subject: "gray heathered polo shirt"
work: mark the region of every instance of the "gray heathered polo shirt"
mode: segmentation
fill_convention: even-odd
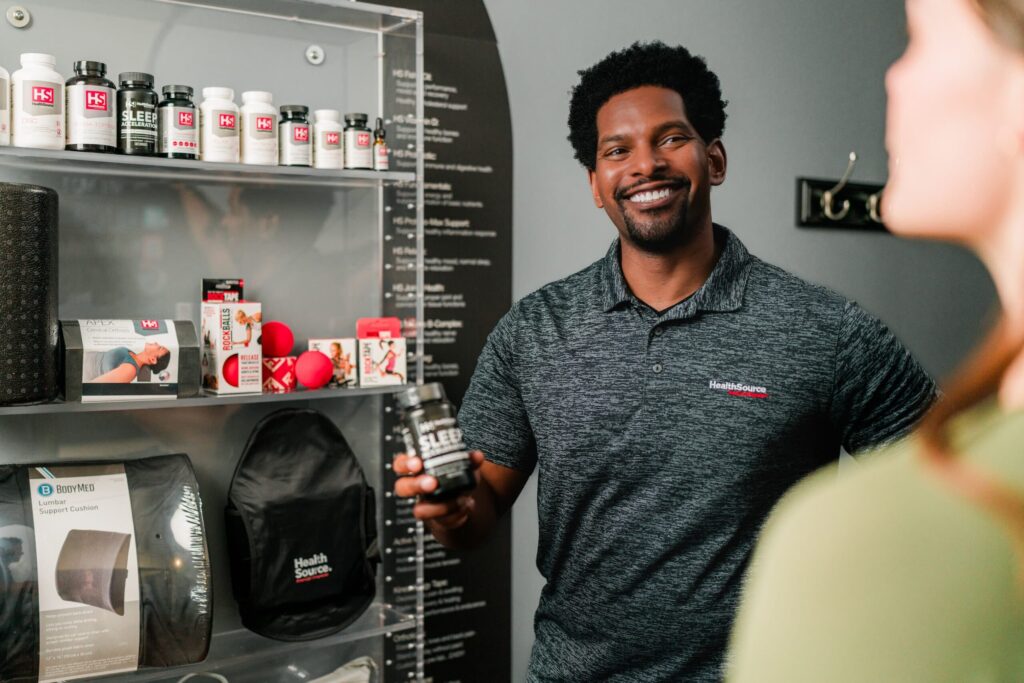
[[[837,457],[840,445],[852,453],[894,439],[910,429],[936,395],[933,383],[885,325],[842,297],[751,256],[732,233],[716,225],[716,239],[725,241],[723,252],[708,280],[692,297],[659,315],[633,297],[622,276],[617,241],[604,259],[517,302],[489,336],[458,417],[468,442],[497,464],[525,471],[538,470],[539,570],[547,580],[535,617],[536,639],[530,663],[529,681],[717,681],[754,538],[773,505],[796,480]]]

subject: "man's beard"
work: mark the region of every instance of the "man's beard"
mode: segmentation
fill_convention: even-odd
[[[671,213],[655,219],[648,219],[641,223],[634,220],[628,208],[629,200],[622,196],[626,190],[615,193],[615,198],[624,222],[629,240],[642,251],[655,254],[669,253],[686,244],[693,238],[687,222],[688,214],[688,203],[684,201]],[[672,190],[688,192],[690,188],[690,182],[684,178],[671,178],[681,183]],[[643,182],[652,182],[669,178],[652,178]]]

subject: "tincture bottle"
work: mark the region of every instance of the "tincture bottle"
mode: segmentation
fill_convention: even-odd
[[[383,122],[382,118],[378,117],[375,123],[373,151],[374,170],[379,171],[387,171],[389,168],[389,159],[388,148],[385,140],[386,132],[383,126]]]
[[[158,154],[163,157],[177,159],[197,159],[199,151],[198,112],[192,99],[194,90],[191,86],[171,84],[163,86],[162,91],[163,98],[158,105],[159,133]]]
[[[458,426],[455,407],[447,400],[443,386],[439,383],[430,383],[425,385],[410,387],[396,395],[402,411],[402,431],[408,455],[414,455],[422,460],[424,473],[436,478],[438,485],[434,492],[420,497],[435,500],[450,498],[475,488],[476,482],[469,454],[463,441],[462,431]]]
[[[118,75],[120,87],[117,93],[117,107],[119,124],[118,149],[122,154],[151,156],[156,154],[157,148],[158,127],[157,114],[158,97],[153,88],[154,76],[141,72],[123,72]]]
[[[66,130],[67,136],[65,149],[74,151],[117,152],[116,88],[114,83],[105,77],[106,64],[95,61],[76,61],[73,66],[75,75],[66,82],[67,114]]]

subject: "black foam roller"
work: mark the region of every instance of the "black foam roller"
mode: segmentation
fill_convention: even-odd
[[[0,183],[0,405],[34,403],[54,400],[58,392],[58,197],[54,190],[33,185]]]

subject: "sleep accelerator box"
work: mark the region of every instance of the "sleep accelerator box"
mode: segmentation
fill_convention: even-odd
[[[61,321],[62,346],[64,366],[64,400],[90,402],[173,399],[198,395],[200,376],[200,353],[194,325],[190,321],[82,319]]]
[[[261,304],[257,302],[206,301],[201,304],[202,380],[203,389],[209,393],[224,394],[262,393],[262,319]]]

